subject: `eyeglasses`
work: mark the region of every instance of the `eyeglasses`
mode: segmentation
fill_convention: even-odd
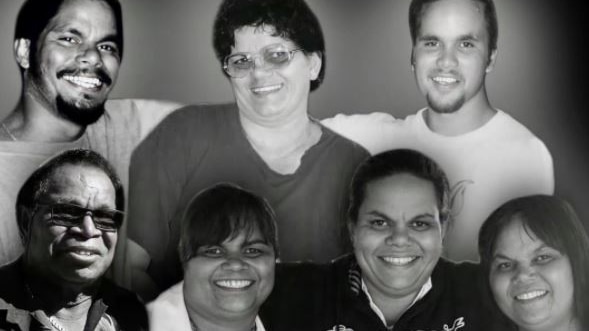
[[[124,216],[124,212],[112,209],[100,209],[94,210],[75,205],[67,204],[37,204],[37,207],[35,211],[42,209],[49,211],[50,218],[47,222],[51,225],[55,225],[67,227],[78,227],[82,225],[85,216],[90,216],[92,219],[96,229],[107,232],[116,232],[122,225]]]
[[[223,68],[230,77],[237,78],[245,77],[255,66],[255,59],[260,57],[260,62],[259,69],[270,70],[278,69],[288,65],[297,51],[302,51],[302,49],[298,49],[290,50],[285,46],[281,44],[274,44],[262,48],[257,55],[253,55],[250,53],[237,53],[225,56]]]

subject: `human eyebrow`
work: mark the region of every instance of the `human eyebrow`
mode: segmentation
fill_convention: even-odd
[[[422,35],[417,38],[417,41],[437,41],[440,39],[436,36],[432,35]]]
[[[261,239],[257,239],[247,240],[243,243],[243,246],[255,245],[257,244],[268,245],[268,243],[267,241],[260,238]]]

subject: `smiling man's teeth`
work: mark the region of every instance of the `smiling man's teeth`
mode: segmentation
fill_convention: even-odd
[[[392,264],[395,265],[401,266],[406,265],[418,258],[416,257],[383,257],[382,259],[387,262]]]
[[[454,78],[448,77],[434,77],[433,79],[435,82],[449,84],[456,83],[458,80]]]
[[[239,289],[244,288],[250,286],[253,282],[250,280],[221,280],[215,282],[216,285],[222,287],[235,289]]]
[[[251,90],[255,93],[262,93],[271,92],[279,89],[283,86],[280,84],[275,84],[277,85],[272,85],[261,87],[254,88]]]
[[[93,253],[89,251],[83,250],[74,250],[73,252],[79,255],[83,255],[88,256],[93,255]]]
[[[544,290],[536,290],[538,291],[533,291],[518,295],[516,297],[517,300],[523,300],[521,301],[531,300],[544,295],[548,292]]]
[[[84,77],[80,76],[73,76],[67,75],[62,77],[64,78],[64,79],[75,84],[85,88],[96,88],[102,86],[102,81],[97,78]]]

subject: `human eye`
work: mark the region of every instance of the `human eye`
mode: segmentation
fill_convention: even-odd
[[[512,262],[508,261],[499,261],[501,262],[496,262],[495,265],[494,269],[500,272],[506,272],[511,270],[514,268],[514,264]]]
[[[63,45],[75,45],[80,43],[80,42],[79,38],[72,36],[67,35],[64,35],[60,36],[56,39]]]
[[[534,256],[533,262],[537,264],[546,264],[550,262],[555,258],[553,255],[549,254],[541,254],[535,257]]]
[[[112,43],[105,43],[98,46],[99,51],[100,50],[109,53],[116,54],[119,52],[118,47],[116,44]]]
[[[215,258],[222,257],[224,252],[223,251],[220,247],[216,246],[209,246],[205,247],[202,247],[199,251],[199,255],[206,257],[213,258]]]
[[[380,230],[388,228],[388,223],[386,220],[379,218],[374,218],[376,219],[371,219],[367,221],[368,224],[371,228],[376,230]]]
[[[460,47],[463,48],[474,48],[475,46],[475,44],[471,41],[464,41],[460,42]]]
[[[228,66],[233,68],[246,70],[250,68],[251,67],[253,62],[251,58],[249,56],[240,54],[239,55],[235,55],[230,57],[227,62]]]
[[[277,64],[286,62],[289,59],[290,53],[288,50],[284,49],[274,49],[266,51],[264,56],[266,61],[273,63],[277,63]]]
[[[424,231],[428,230],[432,227],[432,223],[430,221],[424,220],[415,220],[410,223],[410,227],[415,230],[420,231]]]
[[[435,40],[427,39],[422,41],[422,45],[426,48],[434,48],[439,46],[439,41]]]

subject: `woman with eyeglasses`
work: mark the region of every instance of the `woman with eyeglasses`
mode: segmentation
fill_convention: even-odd
[[[274,282],[274,271],[278,250],[276,227],[273,211],[265,200],[236,186],[225,184],[221,184],[200,193],[190,202],[182,219],[179,253],[184,271],[184,280],[163,293],[153,302],[148,305],[150,329],[156,331],[193,331],[197,330],[216,331],[264,331],[264,327],[257,315],[260,306],[271,292]]]
[[[547,330],[554,331],[572,331],[589,330],[589,238],[586,231],[572,207],[565,200],[552,196],[535,195],[512,200],[504,204],[493,213],[482,226],[479,237],[479,248],[481,263],[488,281],[485,282],[486,289],[494,298],[494,307],[499,309],[512,323],[504,330],[537,331]]]
[[[325,75],[325,47],[321,27],[315,15],[303,0],[226,0],[221,3],[214,25],[214,47],[222,69],[233,90],[236,104],[193,106],[177,111],[166,119],[135,152],[131,172],[130,203],[130,236],[146,250],[149,256],[147,271],[160,291],[178,281],[181,274],[175,248],[180,235],[179,218],[190,197],[202,189],[218,182],[233,182],[267,199],[277,213],[283,261],[310,260],[326,262],[344,252],[345,243],[340,234],[338,222],[345,214],[347,203],[347,185],[356,166],[369,155],[362,147],[332,132],[310,116],[308,107],[309,93],[319,87]]]

